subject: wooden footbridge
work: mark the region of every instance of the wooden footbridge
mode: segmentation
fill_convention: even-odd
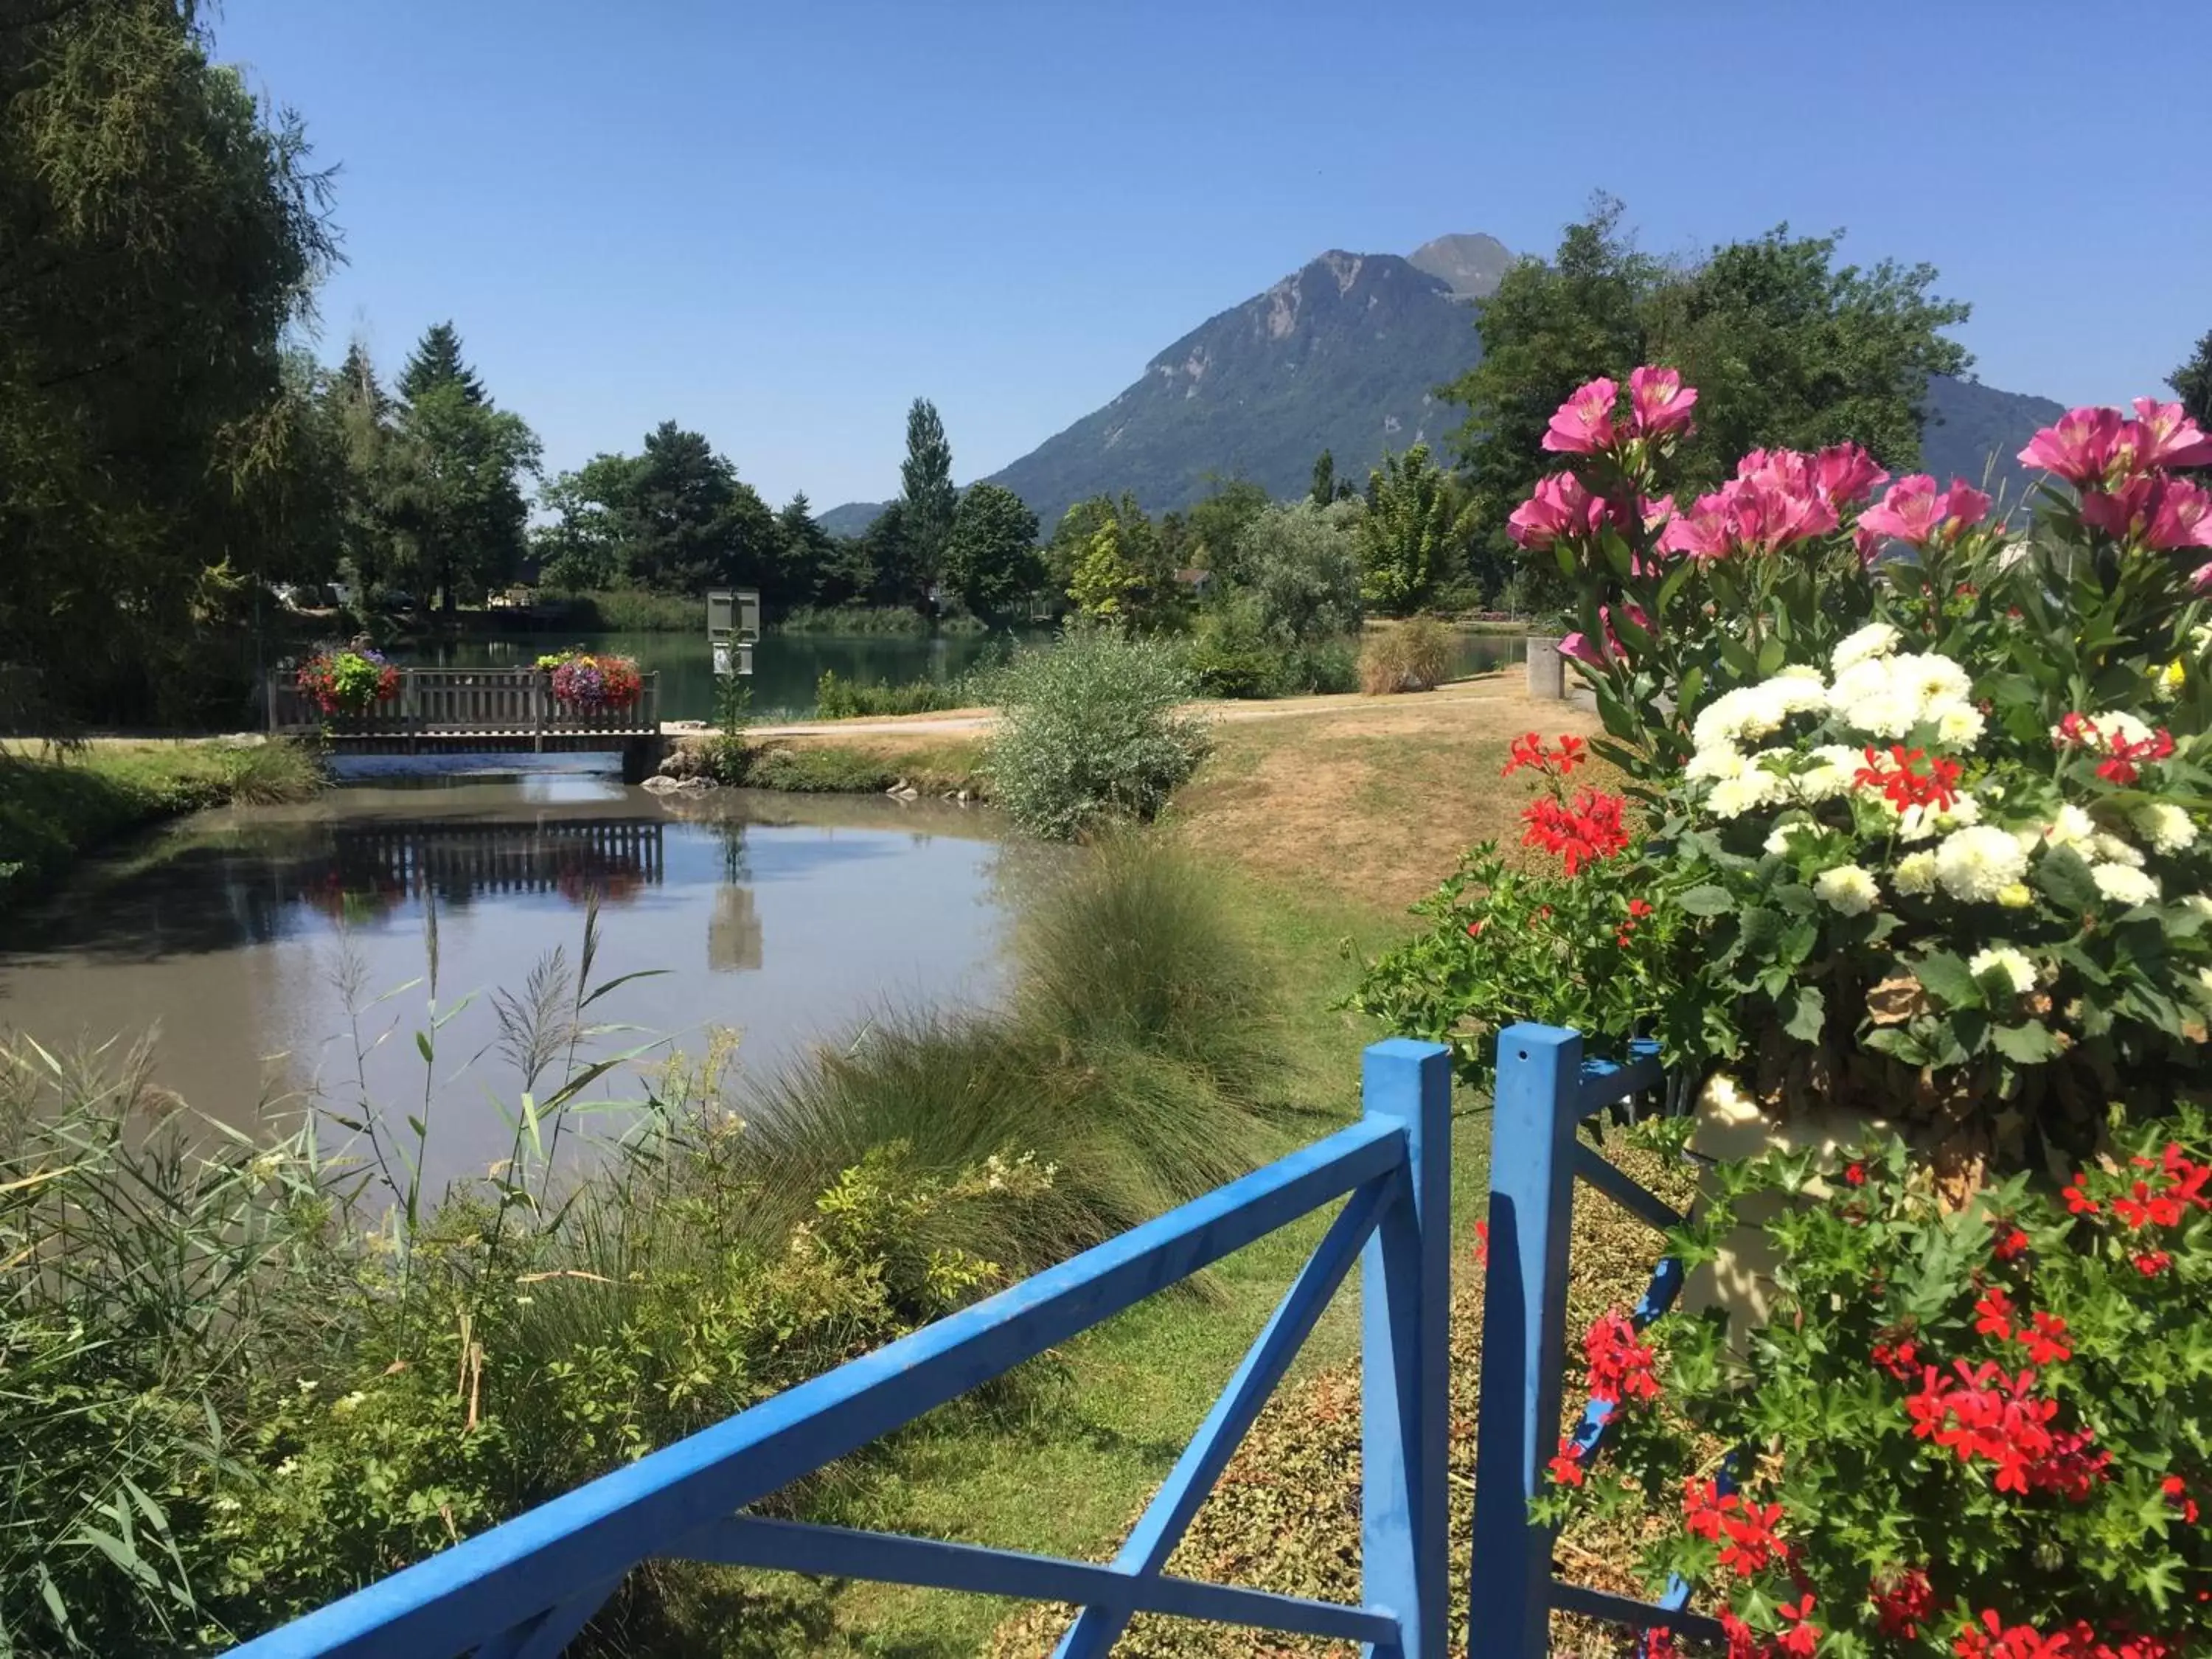
[[[326,715],[283,672],[271,676],[268,688],[269,728],[272,735],[319,736],[337,752],[372,755],[615,752],[623,756],[625,779],[637,782],[658,763],[662,749],[657,673],[645,673],[639,698],[627,708],[581,711],[555,697],[547,675],[534,669],[444,669],[402,668],[398,695],[365,715]]]

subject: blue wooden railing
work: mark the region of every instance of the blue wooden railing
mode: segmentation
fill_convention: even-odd
[[[1137,1612],[1164,1613],[1359,1643],[1374,1659],[1444,1659],[1447,1595],[1450,1070],[1445,1048],[1394,1039],[1365,1051],[1359,1122],[1031,1279],[234,1650],[234,1659],[555,1659],[641,1561],[688,1559],[1077,1604],[1059,1655],[1103,1655]],[[1255,1240],[1340,1200],[1334,1221],[1115,1558],[1103,1565],[966,1544],[796,1522],[744,1513],[746,1506],[1191,1275]],[[1561,1419],[1568,1229],[1577,1176],[1661,1228],[1680,1220],[1668,1206],[1575,1139],[1583,1118],[1662,1082],[1657,1054],[1646,1044],[1625,1064],[1583,1060],[1576,1033],[1523,1024],[1502,1033],[1493,1143],[1469,1646],[1476,1659],[1541,1659],[1553,1608],[1700,1638],[1718,1635],[1713,1621],[1686,1612],[1686,1586],[1653,1605],[1553,1579],[1551,1535],[1527,1516]],[[1357,1607],[1166,1575],[1166,1560],[1356,1259],[1362,1268],[1363,1601]],[[1656,1318],[1679,1289],[1680,1272],[1662,1261],[1637,1316]],[[1605,1432],[1605,1407],[1589,1407],[1576,1437],[1592,1450]]]

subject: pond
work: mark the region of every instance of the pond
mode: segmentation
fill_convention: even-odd
[[[789,634],[770,631],[755,649],[752,703],[758,714],[802,717],[813,713],[820,674],[830,670],[849,680],[898,684],[921,678],[951,680],[999,657],[1013,643],[1042,643],[1049,635],[921,636]],[[698,633],[626,632],[590,634],[574,639],[543,633],[477,636],[422,643],[395,653],[396,660],[436,666],[502,668],[526,665],[542,653],[571,644],[634,657],[645,671],[660,673],[661,717],[669,720],[712,720],[714,692],[711,659],[702,628]],[[1457,632],[1451,678],[1465,678],[1522,661],[1525,642],[1522,635]]]
[[[600,773],[560,771],[382,780],[334,789],[307,805],[206,813],[148,842],[86,865],[47,905],[12,921],[0,957],[0,1021],[52,1048],[157,1034],[153,1079],[208,1114],[237,1124],[313,1099],[348,1106],[363,1093],[392,1114],[422,1112],[428,1071],[431,1172],[436,1183],[506,1155],[511,1137],[500,1113],[521,1091],[492,993],[520,994],[532,968],[557,948],[576,961],[589,897],[599,899],[595,982],[647,971],[592,1008],[593,1017],[639,1028],[598,1040],[602,1055],[653,1040],[696,1058],[714,1026],[738,1030],[743,1071],[771,1070],[806,1047],[897,1006],[981,1005],[995,998],[1009,902],[994,820],[948,805],[731,793],[667,803]],[[414,1040],[430,1013],[426,975],[429,920],[435,910],[439,1011],[462,1009],[438,1033],[428,1069]],[[635,1070],[607,1078],[595,1096],[635,1098]]]

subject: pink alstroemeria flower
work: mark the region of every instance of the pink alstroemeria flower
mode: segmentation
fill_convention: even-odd
[[[2212,495],[2190,480],[2160,475],[2134,477],[2115,492],[2084,491],[2080,503],[2083,523],[2117,539],[2138,539],[2152,550],[2173,550],[2194,547],[2212,547]]]
[[[1822,448],[1814,458],[1814,481],[1820,494],[1838,508],[1855,504],[1869,496],[1874,489],[1887,480],[1889,475],[1866,450],[1856,444],[1846,442]]]
[[[1612,421],[1618,394],[1618,385],[1608,378],[1598,378],[1579,387],[1553,415],[1540,447],[1547,451],[1571,453],[1593,453],[1613,448],[1619,439]]]
[[[1776,483],[1740,480],[1724,488],[1723,493],[1729,497],[1734,539],[1747,550],[1771,553],[1809,538],[1835,530],[1839,523],[1836,509],[1815,491],[1800,493]]]
[[[2209,562],[2197,568],[2192,574],[2191,580],[2192,587],[2198,592],[2212,592],[2212,562]]]
[[[2072,409],[2052,426],[2040,430],[2017,455],[2021,465],[2050,471],[2079,488],[2102,481],[2113,458],[2123,423],[2118,410],[2100,406]]]
[[[1861,514],[1859,527],[1875,535],[1893,538],[1921,549],[1933,541],[1953,544],[1966,530],[1985,517],[1991,503],[1990,496],[1955,477],[1948,490],[1939,492],[1933,476],[1911,475],[1893,484],[1880,503]]]
[[[1726,496],[1717,492],[1700,496],[1690,508],[1678,508],[1657,543],[1659,551],[1681,554],[1699,561],[1724,557],[1731,548],[1730,523]]]
[[[1509,536],[1523,548],[1540,551],[1550,548],[1560,538],[1577,538],[1592,534],[1608,514],[1609,507],[1604,498],[1595,495],[1573,474],[1562,472],[1540,480],[1530,497],[1508,518]]]
[[[1595,668],[1603,668],[1617,659],[1625,659],[1628,654],[1614,627],[1613,606],[1599,607],[1601,641],[1577,631],[1563,637],[1557,648],[1561,655]],[[1655,638],[1657,632],[1645,610],[1631,601],[1620,606],[1621,617]]]
[[[1645,365],[1632,370],[1629,378],[1632,433],[1644,438],[1656,438],[1691,430],[1692,409],[1698,400],[1698,391],[1683,384],[1678,369]]]
[[[2128,453],[2134,470],[2212,465],[2212,436],[2208,436],[2189,418],[2180,403],[2161,404],[2149,397],[2133,400],[2136,418],[2123,426],[2118,446]]]
[[[2166,551],[2191,547],[2212,548],[2212,494],[2188,479],[2168,477],[2160,479],[2146,534],[2147,542],[2153,548]]]

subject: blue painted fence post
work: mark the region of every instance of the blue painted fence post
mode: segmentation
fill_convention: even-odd
[[[1499,1035],[1490,1174],[1489,1252],[1483,1327],[1470,1605],[1470,1659],[1542,1659],[1548,1649],[1552,1537],[1527,1516],[1559,1435],[1569,1237],[1582,1059],[1582,1037],[1571,1030],[1526,1024],[1509,1027]]]
[[[1385,1212],[1362,1255],[1364,1601],[1398,1617],[1404,1644],[1392,1659],[1444,1659],[1449,1571],[1446,1474],[1449,1418],[1450,1075],[1449,1050],[1436,1044],[1394,1038],[1369,1047],[1363,1056],[1363,1096],[1365,1115],[1402,1121],[1408,1142],[1407,1189]]]

